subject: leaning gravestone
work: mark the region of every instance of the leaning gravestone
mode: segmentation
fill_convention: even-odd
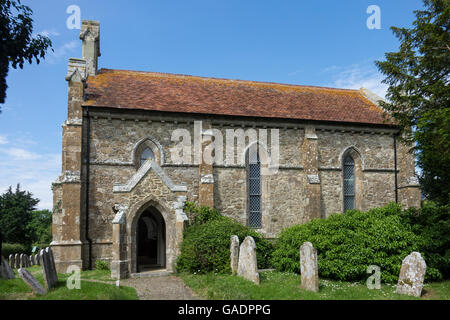
[[[238,236],[234,235],[230,237],[230,252],[231,268],[232,274],[236,274],[238,269],[239,255],[239,240]]]
[[[301,283],[301,287],[309,291],[318,292],[319,288],[318,271],[317,250],[313,246],[311,242],[305,242],[300,248],[300,261]]]
[[[55,281],[56,284],[58,280],[57,275],[56,267],[53,254],[51,247],[48,247],[45,249],[49,256],[51,269],[52,275],[54,277]]]
[[[19,254],[15,254],[15,268],[18,269],[20,268],[20,256]]]
[[[9,259],[9,264],[12,269],[16,268],[15,267],[15,256],[12,254],[10,254]]]
[[[239,254],[238,271],[237,275],[242,277],[255,283],[255,284],[259,284],[260,280],[257,266],[256,247],[255,241],[251,236],[247,236],[244,240],[240,247]]]
[[[421,256],[420,252],[413,252],[403,259],[398,282],[396,291],[397,293],[420,297],[422,291],[424,279],[426,271],[426,265],[425,261]]]
[[[51,289],[52,288],[56,285],[58,280],[55,267],[52,253],[50,248],[45,248],[47,249],[42,249],[40,253],[40,260],[43,268],[44,282],[47,289]]]
[[[5,279],[14,279],[15,277],[14,273],[11,268],[7,261],[2,256],[0,266],[0,278]]]
[[[44,287],[36,280],[28,270],[21,268],[18,271],[18,272],[20,276],[24,281],[32,290],[38,294],[42,295],[46,294],[46,291]]]

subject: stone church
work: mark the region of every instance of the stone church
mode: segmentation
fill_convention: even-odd
[[[63,124],[62,173],[53,185],[54,202],[52,247],[59,272],[65,272],[70,265],[93,269],[97,260],[110,262],[112,277],[123,278],[144,271],[159,269],[173,272],[187,217],[183,209],[186,201],[217,208],[223,214],[255,229],[267,238],[275,238],[283,228],[354,208],[365,210],[395,201],[407,206],[420,206],[420,192],[415,174],[414,157],[398,138],[398,129],[377,104],[379,98],[365,89],[353,90],[200,77],[196,76],[97,68],[100,55],[100,27],[97,21],[83,21],[80,36],[82,43],[82,59],[70,58],[67,75],[68,93],[67,119]],[[207,161],[200,155],[214,143],[217,147],[222,137],[226,137],[227,148],[214,150],[214,161]],[[179,161],[175,150],[182,150],[185,161]],[[235,152],[234,145],[240,138],[241,148]],[[258,139],[254,139],[252,132],[258,132]],[[184,137],[180,147],[180,137]]]

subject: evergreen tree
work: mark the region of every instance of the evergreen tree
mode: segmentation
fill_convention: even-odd
[[[424,9],[415,11],[416,18],[412,28],[406,28],[390,27],[400,42],[399,52],[385,53],[386,61],[375,61],[378,68],[386,77],[383,82],[389,85],[386,97],[389,102],[379,102],[390,113],[401,127],[406,140],[415,141],[415,150],[419,166],[422,170],[420,180],[423,193],[430,199],[445,204],[449,202],[450,184],[450,91],[449,83],[450,77],[450,0],[424,0]]]
[[[37,211],[32,211],[32,218],[29,224],[30,232],[32,238],[32,242],[38,244],[44,244],[48,245],[52,240],[52,212],[48,210],[41,210]]]
[[[18,184],[14,193],[10,187],[5,194],[0,195],[0,232],[3,234],[3,243],[19,243],[29,246],[33,237],[32,231],[29,225],[32,220],[32,213],[39,201],[38,199],[32,197],[30,192],[20,190],[20,185]]]

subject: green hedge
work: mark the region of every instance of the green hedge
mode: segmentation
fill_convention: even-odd
[[[29,254],[29,248],[26,246],[22,244],[17,244],[3,243],[1,252],[2,256],[8,259],[10,254],[16,254],[16,253],[20,254],[22,253]]]
[[[385,207],[373,209],[366,212],[354,210],[348,211],[344,214],[334,214],[326,219],[317,219],[302,225],[297,225],[284,230],[280,234],[276,249],[273,255],[272,263],[277,270],[295,272],[299,273],[299,248],[306,241],[310,241],[318,252],[318,259],[319,275],[324,278],[349,281],[365,280],[369,276],[366,272],[369,265],[378,265],[381,269],[382,282],[395,283],[398,278],[402,260],[413,251],[420,251],[421,238],[413,232],[411,226],[405,222],[401,214],[401,207],[395,204],[391,204]],[[434,273],[438,270],[428,267],[427,272]]]
[[[258,268],[268,268],[273,247],[271,243],[253,230],[229,218],[221,216],[216,210],[205,207],[197,208],[192,203],[188,203],[190,213],[193,214],[190,226],[186,229],[181,247],[181,253],[177,260],[177,271],[181,272],[200,273],[214,272],[217,273],[231,273],[230,260],[230,236],[237,235],[241,243],[246,236],[251,236],[255,239],[257,250]]]

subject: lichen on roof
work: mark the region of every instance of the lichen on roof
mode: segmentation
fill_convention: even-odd
[[[242,116],[266,117],[366,123],[379,124],[384,123],[382,109],[362,94],[360,90],[344,89],[252,81],[202,77],[198,76],[162,73],[108,69],[101,69],[95,77],[89,77],[87,83],[87,98],[84,105],[132,109],[138,109],[173,112],[202,113]]]

